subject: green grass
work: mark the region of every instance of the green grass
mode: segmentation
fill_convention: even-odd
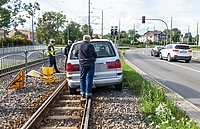
[[[150,129],[157,129],[155,128],[162,129],[200,129],[196,123],[192,120],[188,118],[187,113],[183,112],[177,108],[174,102],[174,97],[169,97],[171,98],[166,97],[165,92],[161,86],[151,83],[144,79],[142,76],[129,66],[126,63],[123,58],[120,58],[121,60],[123,71],[123,80],[124,86],[126,86],[130,88],[139,99],[140,100],[138,104],[140,112],[145,116],[146,116],[146,121],[148,122],[149,126]]]

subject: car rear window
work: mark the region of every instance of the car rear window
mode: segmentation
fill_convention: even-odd
[[[116,56],[116,54],[112,45],[110,42],[102,41],[91,41],[93,42],[89,42],[94,46],[96,53],[97,51],[97,58],[112,57]],[[78,59],[78,57],[75,57],[73,53],[70,54],[70,59]],[[70,52],[74,52],[73,51],[79,43],[78,44],[74,44],[72,48],[72,51]]]
[[[176,44],[175,49],[190,49],[190,47],[189,46],[181,45],[177,45]]]

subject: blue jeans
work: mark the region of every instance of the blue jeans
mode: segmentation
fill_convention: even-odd
[[[94,73],[95,67],[95,63],[91,63],[93,64],[90,64],[86,66],[80,66],[80,94],[88,96],[92,96],[92,88]]]

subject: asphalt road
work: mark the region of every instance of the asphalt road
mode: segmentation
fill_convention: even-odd
[[[168,62],[165,60],[160,60],[159,57],[155,57],[150,55],[150,48],[144,48],[146,49],[141,49],[129,50],[124,53],[124,55],[128,60],[139,68],[146,73],[155,79],[183,97],[192,103],[199,108],[200,108],[200,62],[194,61],[189,62],[191,63],[186,63],[183,61],[172,62]]]

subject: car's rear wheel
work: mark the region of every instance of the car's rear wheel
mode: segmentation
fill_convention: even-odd
[[[161,60],[163,59],[162,54],[160,52],[159,56]]]
[[[69,93],[72,94],[76,94],[76,88],[67,87],[69,88]]]
[[[189,60],[185,60],[186,63],[189,63],[191,61]]]
[[[120,84],[116,85],[115,86],[115,90],[121,91],[122,89],[122,81]]]
[[[171,56],[172,55],[168,54],[167,59],[168,62],[172,61],[171,60]]]

